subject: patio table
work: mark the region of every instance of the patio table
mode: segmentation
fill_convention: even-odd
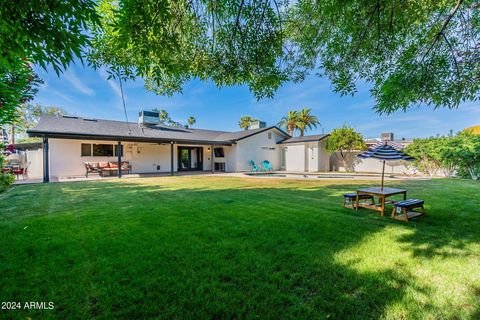
[[[357,190],[356,209],[357,211],[359,207],[361,207],[381,212],[381,216],[384,216],[385,208],[385,204],[387,203],[386,198],[399,194],[403,194],[403,199],[406,200],[407,194],[407,190],[394,188],[384,188],[382,189],[378,187],[372,187],[370,188],[365,188]],[[359,203],[359,195],[370,195],[379,198],[379,205],[376,205],[364,203]]]

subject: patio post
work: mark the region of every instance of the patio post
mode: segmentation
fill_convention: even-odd
[[[48,139],[47,137],[43,137],[43,183],[48,183],[49,181],[49,146]]]
[[[122,148],[121,141],[118,141],[117,147],[118,167],[118,178],[121,178],[122,174]]]
[[[171,152],[171,176],[175,175],[174,174],[174,142],[172,141],[170,142],[171,146],[170,150]]]
[[[211,167],[211,173],[214,173],[214,145],[211,145],[210,147],[211,155],[210,153]]]

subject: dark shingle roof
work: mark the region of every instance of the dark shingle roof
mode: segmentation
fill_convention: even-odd
[[[321,134],[319,135],[312,135],[300,137],[293,137],[286,139],[281,142],[282,144],[289,143],[293,143],[310,142],[319,141],[327,137],[330,134]]]
[[[191,128],[176,127],[172,127],[160,125],[151,127],[145,127],[135,123],[130,123],[119,121],[81,118],[77,117],[61,116],[43,115],[36,127],[27,131],[30,136],[44,136],[70,138],[92,138],[113,140],[118,139],[134,141],[160,141],[168,142],[172,141],[179,142],[210,143],[214,143],[230,144],[238,140],[246,137],[275,127],[230,132]]]

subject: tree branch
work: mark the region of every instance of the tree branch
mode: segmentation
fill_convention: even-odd
[[[436,35],[433,42],[429,48],[423,56],[421,60],[422,64],[425,58],[433,48],[440,38],[447,27],[449,23],[460,7],[464,0],[457,0],[457,2],[454,8],[452,8],[452,9],[442,25],[439,32]]]
[[[442,35],[450,50],[451,56],[454,63],[456,69],[457,77],[460,78],[460,72],[458,64],[456,60],[453,48],[451,44],[445,34],[442,31]]]

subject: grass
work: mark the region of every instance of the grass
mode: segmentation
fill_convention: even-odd
[[[2,310],[3,315],[10,318],[100,318],[104,319],[175,318],[241,319],[308,318],[467,319],[480,317],[480,183],[463,180],[440,180],[401,182],[411,196],[426,199],[428,215],[407,225],[364,210],[356,212],[340,207],[341,194],[373,183],[358,181],[313,181],[270,179],[250,179],[196,176],[134,179],[16,186],[14,190],[0,196],[0,297],[2,301],[53,301],[54,310]]]

